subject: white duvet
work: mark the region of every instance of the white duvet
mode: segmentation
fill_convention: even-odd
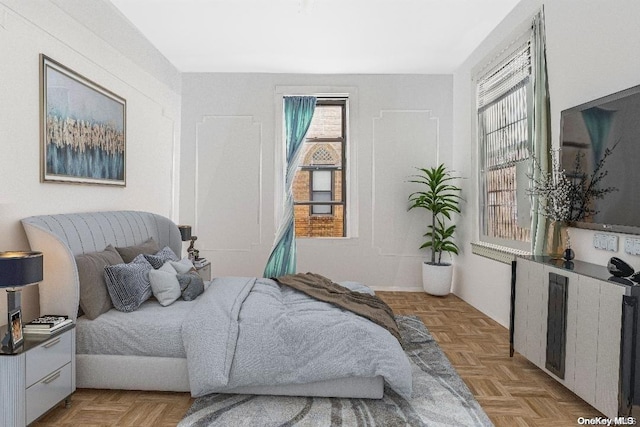
[[[397,340],[386,330],[364,318],[326,303],[315,300],[297,291],[284,287],[269,279],[255,278],[224,277],[215,279],[193,307],[182,324],[183,343],[187,357],[191,393],[195,397],[243,386],[297,384],[342,378],[383,376],[387,384],[404,398],[411,397],[412,384],[410,363]],[[353,284],[344,284],[354,290],[368,292],[368,288]]]

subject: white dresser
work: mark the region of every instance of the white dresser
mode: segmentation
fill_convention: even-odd
[[[8,427],[21,427],[31,423],[59,403],[65,400],[70,404],[70,396],[75,390],[75,325],[71,325],[49,336],[25,337],[24,343],[12,352],[5,348],[0,351],[0,425]]]
[[[202,266],[198,267],[196,267],[196,271],[205,282],[210,281],[211,281],[211,262],[207,260]]]
[[[621,341],[622,337],[624,300],[635,286],[628,286],[609,280],[610,275],[605,267],[578,261],[568,262],[542,257],[517,258],[512,279],[512,318],[511,337],[512,349],[518,352],[608,417],[612,418],[623,415],[619,400],[623,394],[620,379],[624,378],[621,363]]]

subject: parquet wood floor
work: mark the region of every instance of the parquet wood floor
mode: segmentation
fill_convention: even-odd
[[[389,304],[396,314],[414,314],[421,318],[492,421],[498,427],[578,426],[577,417],[591,418],[602,415],[574,394],[563,387],[517,353],[513,358],[509,358],[508,330],[455,296],[434,297],[421,293],[391,292],[376,293]],[[79,389],[72,397],[72,407],[67,409],[60,405],[41,418],[34,426],[68,427],[119,426],[175,426],[193,402],[188,393],[147,392]]]

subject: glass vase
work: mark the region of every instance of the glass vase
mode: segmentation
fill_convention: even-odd
[[[546,254],[550,257],[556,259],[562,259],[566,249],[570,249],[569,237],[567,223],[560,221],[551,221],[547,230],[546,249]]]

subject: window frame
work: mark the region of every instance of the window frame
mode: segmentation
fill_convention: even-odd
[[[341,145],[341,160],[340,167],[330,167],[318,165],[304,166],[298,167],[302,171],[308,171],[309,175],[309,200],[303,201],[293,201],[294,206],[309,206],[309,216],[333,216],[335,213],[335,206],[343,206],[342,229],[342,236],[311,237],[299,236],[301,238],[345,238],[349,235],[348,230],[348,210],[347,183],[348,175],[347,170],[348,136],[347,132],[348,126],[347,120],[348,116],[348,106],[349,98],[345,96],[317,96],[316,107],[326,105],[337,105],[341,106],[341,137],[333,138],[305,138],[305,143],[334,143],[339,142]],[[313,190],[312,181],[313,171],[317,170],[331,170],[331,184],[332,188],[330,201],[312,201],[312,195]],[[333,200],[335,193],[335,172],[340,170],[341,176],[341,200],[337,201]],[[331,208],[331,213],[313,213],[313,206],[327,206],[328,204]]]
[[[474,139],[476,143],[477,196],[476,200],[478,216],[477,227],[477,238],[480,244],[485,244],[521,253],[528,253],[531,249],[531,233],[529,236],[529,240],[525,241],[491,236],[485,233],[488,225],[488,212],[486,208],[488,203],[488,195],[485,184],[487,176],[484,166],[485,158],[483,154],[484,147],[481,133],[480,114],[478,87],[480,83],[515,56],[525,44],[529,43],[529,54],[530,60],[528,80],[525,84],[527,113],[527,134],[526,146],[530,153],[532,144],[533,126],[533,83],[535,79],[535,70],[531,51],[533,47],[532,32],[530,25],[522,27],[518,37],[516,37],[496,54],[490,57],[479,70],[474,70],[471,88],[472,92],[474,133]],[[525,190],[529,185],[529,180],[526,175],[530,172],[531,160],[523,160],[517,169],[514,196],[521,200]],[[512,85],[508,93],[518,86],[522,85],[522,81]],[[504,94],[490,102],[495,102],[505,95]],[[518,223],[517,217],[513,222]],[[530,223],[528,227],[530,233]]]
[[[300,95],[300,96],[311,95],[321,98],[345,98],[347,103],[346,140],[347,151],[345,152],[347,168],[346,177],[347,224],[345,237],[321,238],[310,239],[306,238],[297,239],[299,248],[316,248],[320,246],[337,244],[349,246],[356,245],[360,235],[360,208],[359,163],[360,153],[359,139],[362,127],[359,110],[360,100],[359,87],[350,85],[293,85],[286,84],[275,86],[273,97],[273,105],[275,120],[273,135],[276,145],[274,149],[274,158],[273,191],[269,193],[263,201],[265,207],[269,206],[267,199],[272,198],[273,206],[272,226],[275,231],[281,226],[284,216],[286,193],[287,154],[286,147],[286,136],[284,126],[284,97]],[[269,151],[265,148],[264,155],[268,156]]]
[[[310,168],[309,193],[309,200],[313,202],[318,201],[313,197],[318,193],[329,193],[329,201],[333,201],[334,196],[335,192],[335,178],[334,173],[337,168],[329,167],[322,168],[317,167],[317,168]],[[328,191],[324,190],[314,190],[314,184],[316,172],[329,172],[330,176],[329,180],[331,188]],[[334,216],[334,205],[330,204],[328,205],[311,205],[311,215],[324,216]],[[321,206],[329,206],[330,212],[315,212],[314,208]],[[302,168],[303,171],[306,168]]]

